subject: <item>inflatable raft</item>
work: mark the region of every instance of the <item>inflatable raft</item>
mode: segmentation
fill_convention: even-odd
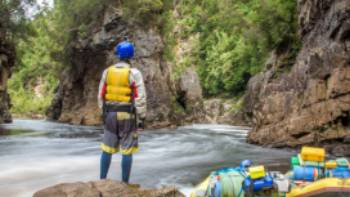
[[[242,181],[244,180],[245,176],[243,171],[239,168],[224,168],[226,169],[221,169],[213,172],[203,181],[198,185],[196,187],[192,192],[189,197],[196,197],[217,196],[244,196],[244,193],[242,189]]]
[[[248,160],[242,161],[240,167],[220,169],[211,173],[208,177],[195,187],[189,197],[252,197],[257,196],[261,197],[265,196],[278,197],[350,197],[350,166],[347,158],[339,158],[335,160],[325,161],[325,149],[312,147],[303,147],[301,153],[291,158],[291,170],[285,174],[278,172],[273,172],[265,171],[264,166],[253,166],[251,161]]]

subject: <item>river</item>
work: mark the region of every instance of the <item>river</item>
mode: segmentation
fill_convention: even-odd
[[[99,146],[102,134],[102,127],[79,126],[50,122],[42,120],[16,120],[11,124],[0,125],[0,196],[13,197],[31,196],[35,191],[58,183],[97,180],[99,175],[99,161],[100,151]],[[291,153],[285,150],[279,150],[263,148],[245,143],[248,128],[223,125],[193,125],[172,129],[148,130],[141,133],[140,138],[140,152],[134,155],[134,163],[131,178],[131,183],[138,183],[145,187],[160,187],[164,185],[176,185],[185,193],[189,192],[192,187],[206,177],[210,171],[223,167],[237,166],[242,159],[251,159],[256,163],[262,163],[267,165],[271,168],[278,168],[286,164]],[[109,178],[120,181],[120,155],[114,155],[109,174]]]

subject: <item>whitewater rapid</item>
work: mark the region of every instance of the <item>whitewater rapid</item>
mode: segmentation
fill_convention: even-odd
[[[0,196],[20,196],[31,196],[35,191],[58,183],[97,180],[99,176],[100,143],[102,134],[102,127],[75,126],[39,120],[15,120],[13,124],[0,125]],[[245,143],[246,138],[249,128],[224,125],[194,125],[171,129],[147,130],[140,134],[140,152],[134,155],[134,163],[131,178],[131,182],[140,184],[144,187],[161,187],[165,185],[175,185],[187,194],[193,186],[199,182],[213,170],[223,167],[237,166],[242,159],[251,159],[256,163],[261,163],[269,165],[280,165],[287,161],[291,153],[284,150],[267,149]],[[121,156],[118,154],[113,157],[108,179],[120,180],[120,160]]]

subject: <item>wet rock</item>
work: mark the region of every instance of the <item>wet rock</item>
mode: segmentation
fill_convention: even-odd
[[[113,181],[109,180],[100,180],[102,181],[97,181],[85,183],[81,182],[73,183],[66,183],[60,184],[41,190],[37,192],[32,196],[37,197],[48,197],[46,196],[55,197],[109,197],[121,196],[124,197],[183,197],[185,196],[173,187],[164,188],[160,189],[141,189],[136,187],[132,187],[120,182]]]
[[[328,144],[324,145],[325,148],[327,152],[328,152],[334,156],[339,157],[341,157],[345,155],[350,155],[350,145],[348,144],[341,144],[338,142],[332,142],[332,144]]]
[[[251,79],[248,86],[247,96],[245,101],[246,113],[251,115],[255,125],[248,137],[249,142],[263,145],[276,144],[280,147],[282,146],[297,147],[304,144],[315,145],[325,145],[339,142],[344,143],[343,139],[350,136],[350,57],[346,43],[350,41],[350,0],[299,0],[299,13],[300,33],[303,45],[297,57],[296,62],[290,69],[281,70],[279,65],[286,54],[275,54],[268,63],[267,70]],[[336,151],[346,155],[350,154],[343,146]]]
[[[178,83],[176,87],[176,96],[177,94],[176,102],[184,109],[183,120],[189,123],[198,122],[204,119],[203,99],[202,92],[202,88],[200,82],[199,77],[194,68],[187,68],[182,74],[178,80]]]
[[[350,136],[346,136],[343,141],[344,143],[349,144],[350,144]]]
[[[249,126],[251,123],[249,119],[243,111],[240,106],[239,107],[241,101],[234,101],[230,99],[224,99],[217,98],[213,99],[208,99],[204,101],[204,106],[205,118],[203,122],[206,123],[212,123],[226,124],[244,126]]]
[[[196,72],[193,68],[188,68],[181,76],[179,81],[179,91],[184,92],[185,96],[186,103],[187,103],[191,105],[196,105],[200,102],[202,101],[202,89],[200,84],[199,77]]]
[[[209,99],[204,102],[204,108],[206,112],[206,118],[209,123],[213,123],[217,122],[218,118],[218,117],[223,115],[223,103],[221,99]]]

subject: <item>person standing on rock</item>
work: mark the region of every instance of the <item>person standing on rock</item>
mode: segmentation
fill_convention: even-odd
[[[99,106],[103,111],[104,131],[103,142],[101,145],[102,153],[100,163],[100,179],[106,179],[111,161],[112,155],[120,151],[122,155],[121,170],[122,168],[122,181],[128,184],[130,175],[132,163],[132,155],[139,150],[138,143],[138,135],[137,131],[143,128],[146,110],[146,93],[143,78],[141,72],[135,68],[131,68],[130,60],[134,55],[134,48],[133,44],[127,41],[125,41],[118,44],[115,48],[115,54],[119,61],[119,62],[111,66],[104,71],[99,85],[98,102]]]

